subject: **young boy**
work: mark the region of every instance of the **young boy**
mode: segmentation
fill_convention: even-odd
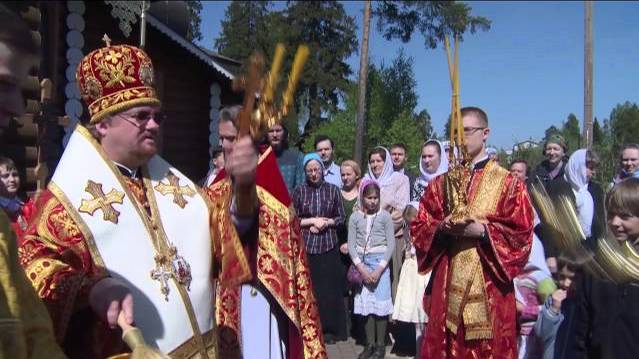
[[[639,280],[635,279],[622,283],[615,283],[599,279],[586,273],[576,287],[574,323],[567,333],[568,340],[567,354],[569,358],[608,359],[639,359],[639,341],[637,335],[639,328]],[[611,233],[618,242],[631,244],[623,254],[630,261],[638,261],[639,254],[639,178],[628,178],[615,185],[608,194],[606,199],[607,221]]]
[[[573,303],[565,299],[572,293],[577,273],[579,272],[580,266],[574,261],[564,256],[560,256],[558,260],[557,285],[558,289],[553,292],[546,300],[540,311],[534,326],[534,331],[536,336],[543,346],[543,359],[551,359],[555,358],[555,344],[560,326],[566,317],[571,318],[573,309]],[[562,352],[565,346],[561,340],[562,344],[558,345],[558,352]],[[570,326],[570,320],[568,320],[568,326]]]

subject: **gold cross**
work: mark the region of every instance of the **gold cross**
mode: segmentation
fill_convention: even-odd
[[[106,45],[106,47],[110,47],[111,45],[111,40],[106,33],[105,33],[102,39],[102,41],[104,41]]]
[[[174,197],[173,202],[182,208],[184,208],[188,202],[185,199],[183,195],[188,195],[186,196],[193,197],[196,192],[187,185],[185,186],[179,186],[179,178],[169,171],[166,177],[170,183],[168,185],[160,182],[154,187],[156,191],[160,192],[163,195],[172,194]]]
[[[102,185],[91,180],[88,181],[85,191],[92,195],[94,199],[88,200],[82,199],[78,211],[93,215],[96,210],[101,209],[103,213],[103,219],[106,221],[110,221],[117,225],[120,212],[114,209],[112,205],[115,203],[122,204],[125,194],[114,189],[112,189],[106,196],[102,189]]]

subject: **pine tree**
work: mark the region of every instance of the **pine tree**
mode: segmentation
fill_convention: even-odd
[[[202,4],[200,0],[187,0],[186,3],[188,8],[190,20],[188,30],[186,36],[187,40],[191,41],[198,40],[202,40],[202,34],[200,28],[201,22],[201,18],[200,14],[202,10]]]
[[[464,33],[469,30],[471,34],[479,30],[487,31],[490,27],[491,21],[484,17],[471,15],[472,8],[465,3],[454,1],[392,1],[387,0],[377,2],[375,13],[378,18],[378,28],[387,40],[398,39],[405,43],[410,41],[416,29],[420,32],[424,39],[425,47],[435,49],[444,39],[444,35],[457,34],[461,41]]]
[[[301,79],[299,91],[307,94],[310,119],[306,126],[307,130],[319,124],[322,113],[336,109],[340,98],[344,93],[349,84],[348,77],[352,74],[352,70],[347,62],[348,57],[357,50],[357,43],[355,19],[347,14],[342,4],[335,1],[290,1],[283,15],[284,21],[276,33],[285,36],[291,50],[304,42],[309,46],[310,54]]]
[[[580,148],[581,142],[581,136],[579,122],[577,118],[574,114],[570,113],[567,118],[562,127],[562,134],[565,140],[568,147],[568,155]]]
[[[222,21],[222,30],[220,35],[215,41],[214,46],[220,54],[243,62],[256,50],[266,53],[269,49],[271,43],[268,28],[270,1],[239,1],[233,0],[229,5],[225,11],[225,17]]]

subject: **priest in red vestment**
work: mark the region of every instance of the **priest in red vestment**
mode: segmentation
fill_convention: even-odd
[[[19,256],[27,276],[48,308],[57,338],[70,358],[125,358],[129,350],[122,340],[122,331],[116,328],[124,321],[139,328],[147,344],[175,359],[218,359],[217,338],[214,307],[213,263],[216,237],[211,238],[210,211],[217,211],[222,222],[234,226],[228,207],[212,208],[206,195],[188,178],[157,155],[160,123],[164,118],[160,111],[160,103],[153,86],[153,68],[151,60],[143,50],[127,45],[111,45],[105,36],[106,47],[93,51],[81,60],[76,74],[81,93],[89,109],[90,119],[87,127],[78,125],[71,136],[51,181],[36,202],[36,211],[20,241]],[[235,145],[236,151],[227,159],[234,165],[228,170],[242,186],[254,187],[257,153],[251,139],[241,139]]]
[[[213,205],[211,225],[213,238],[218,238],[215,264],[218,281],[216,304],[216,316],[220,338],[219,342],[220,358],[265,359],[322,359],[327,358],[323,340],[319,314],[313,290],[305,252],[300,233],[299,221],[295,214],[288,191],[280,171],[272,147],[260,147],[255,180],[255,189],[253,193],[245,193],[246,198],[257,198],[257,216],[247,218],[236,212],[238,207],[231,197],[233,182],[227,171],[236,164],[227,161],[224,167],[208,190]],[[234,144],[238,131],[238,116],[241,106],[234,106],[220,111],[219,137],[226,157],[237,150]],[[237,216],[225,216],[222,209],[229,209]],[[236,225],[227,222],[233,218]]]
[[[469,215],[463,222],[453,222],[450,218],[450,209],[446,199],[445,174],[432,181],[421,200],[418,216],[411,229],[419,261],[420,272],[432,271],[432,278],[424,296],[424,304],[429,320],[422,346],[422,359],[485,359],[517,359],[516,310],[513,283],[513,279],[525,265],[531,248],[533,223],[533,211],[525,184],[511,175],[486,155],[485,146],[490,131],[487,116],[483,110],[475,107],[461,108],[466,147],[473,164],[472,176],[467,191]]]

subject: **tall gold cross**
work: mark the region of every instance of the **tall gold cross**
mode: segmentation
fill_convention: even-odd
[[[111,205],[115,203],[122,204],[125,194],[116,190],[114,187],[106,196],[102,189],[102,185],[91,180],[88,181],[85,191],[92,195],[93,199],[88,200],[82,199],[78,211],[93,215],[96,210],[100,209],[103,213],[103,220],[112,222],[117,225],[120,212]]]
[[[188,186],[189,185],[181,186],[179,184],[179,178],[169,171],[167,178],[169,182],[169,185],[160,182],[153,188],[157,191],[164,195],[170,194],[174,196],[173,202],[182,208],[184,208],[188,202],[185,200],[184,195],[191,197],[195,196],[195,191]]]

